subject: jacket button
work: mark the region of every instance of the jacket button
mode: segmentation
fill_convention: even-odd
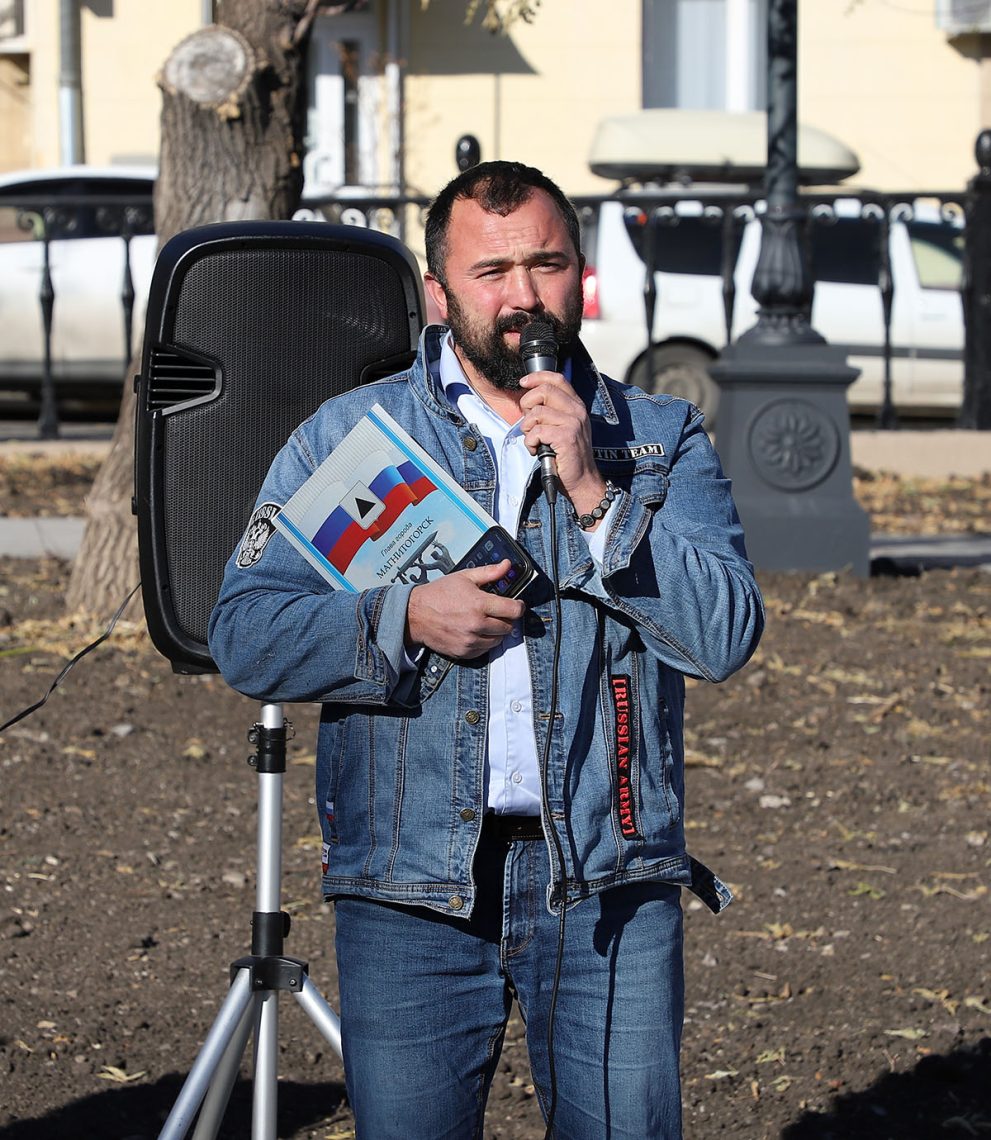
[[[464,905],[463,899],[457,895],[453,895],[449,898],[448,902],[451,909],[456,911],[462,909]]]
[[[465,715],[465,721],[471,725],[477,725],[481,719],[481,715],[477,710],[471,709]]]
[[[476,817],[476,812],[472,809],[466,808],[461,810],[460,817],[463,821],[468,822],[473,821]]]
[[[478,447],[478,442],[474,436],[466,436],[464,439],[464,448],[472,453]]]

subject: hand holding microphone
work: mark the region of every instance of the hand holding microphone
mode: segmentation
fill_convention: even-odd
[[[591,440],[591,425],[586,407],[581,398],[564,378],[558,375],[537,382],[533,387],[528,387],[521,406],[526,416],[535,417],[542,434],[550,432],[558,450],[541,440],[536,453],[540,461],[542,486],[549,504],[556,502],[559,485],[568,497],[577,516],[583,516],[602,504],[606,483],[595,462]],[[557,346],[553,325],[539,318],[531,321],[521,332],[519,349],[526,375],[541,372],[557,373]]]
[[[553,328],[549,323],[538,319],[530,322],[522,331],[520,337],[520,352],[526,374],[544,371],[557,371],[557,346]],[[541,471],[541,481],[548,504],[555,504],[557,495],[556,454],[547,443],[540,443],[537,450]]]

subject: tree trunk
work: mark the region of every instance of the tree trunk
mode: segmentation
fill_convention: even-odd
[[[138,356],[130,364],[124,386],[120,411],[109,453],[99,471],[87,500],[87,520],[81,544],[75,559],[66,597],[66,605],[70,612],[83,611],[107,619],[139,581],[136,521],[131,511],[134,465],[135,394],[130,378],[137,372],[140,361]],[[141,612],[140,600],[135,596],[123,616],[129,620],[139,620]]]
[[[155,193],[156,232],[161,244],[183,229],[214,221],[290,217],[298,205],[302,187],[304,103],[303,52],[312,21],[320,6],[317,0],[222,0],[217,6],[217,22],[188,36],[170,54],[158,79],[163,94],[160,167]],[[134,463],[135,398],[131,381],[140,364],[135,360],[129,368],[110,454],[100,471],[88,501],[86,530],[74,565],[66,600],[70,609],[108,617],[138,580],[136,521],[131,512]],[[126,616],[136,619],[140,609],[135,601]]]
[[[194,33],[177,45],[166,61],[158,80],[163,96],[159,173],[155,193],[156,232],[161,244],[183,229],[214,221],[292,217],[302,192],[302,162],[305,113],[303,60],[311,26],[318,12],[336,14],[362,7],[367,0],[328,3],[323,0],[217,0],[216,23]],[[136,360],[129,368],[111,450],[88,500],[88,521],[67,594],[68,608],[108,617],[138,580],[136,522],[132,514],[135,397],[131,380],[140,365]],[[469,19],[481,10],[488,30],[505,32],[514,21],[531,21],[541,0],[483,0],[466,0]],[[126,616],[136,618],[139,606],[133,602]]]
[[[289,217],[298,205],[302,187],[302,57],[292,43],[299,16],[288,16],[289,5],[241,0],[221,5],[218,24],[200,30],[179,44],[166,62],[158,81],[163,92],[161,168],[156,190],[156,229],[162,243],[182,229],[208,222]]]

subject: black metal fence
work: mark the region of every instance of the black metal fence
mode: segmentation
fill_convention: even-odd
[[[883,397],[877,412],[878,425],[887,429],[897,425],[891,366],[897,355],[936,356],[950,363],[964,359],[963,337],[955,347],[934,349],[918,343],[895,345],[892,339],[892,317],[896,284],[892,269],[892,230],[897,223],[906,228],[913,250],[923,261],[928,253],[930,266],[916,265],[920,288],[963,289],[967,207],[970,196],[966,191],[920,191],[885,193],[839,189],[829,192],[804,192],[800,198],[806,212],[802,248],[811,265],[812,281],[876,286],[881,300],[883,342],[877,347],[883,363]],[[744,228],[763,213],[764,203],[760,192],[689,188],[629,191],[607,198],[573,198],[588,233],[594,226],[602,201],[617,201],[623,205],[627,231],[643,263],[644,330],[654,329],[658,303],[657,272],[707,274],[721,277],[725,344],[733,343],[738,301],[737,264]],[[677,240],[677,232],[691,226],[696,234]],[[695,266],[687,262],[688,256],[698,259]],[[648,365],[645,375],[652,376],[655,370]],[[654,340],[645,341],[649,353]],[[931,265],[934,255],[941,264]]]
[[[59,434],[56,380],[108,380],[106,354],[110,357],[111,376],[122,385],[133,345],[136,291],[132,261],[132,242],[139,237],[153,242],[154,229],[151,193],[52,193],[0,193],[0,256],[5,260],[0,274],[0,390],[14,388],[36,392],[40,398],[39,437],[52,438]],[[111,306],[118,305],[122,334],[119,345],[100,357],[99,363],[72,357],[71,344],[64,358],[56,362],[53,357],[55,318],[59,314],[60,294],[55,282],[61,271],[72,275],[72,291],[78,304],[77,321],[97,315],[106,316]],[[20,304],[33,292],[37,299],[40,327],[36,344],[24,346],[24,323],[31,325],[29,314]],[[109,259],[121,266],[116,282],[106,280],[104,260],[100,255],[107,239],[123,254]],[[67,249],[73,252],[71,267],[60,254]],[[89,244],[95,239],[105,239],[99,244]]]
[[[38,349],[32,359],[11,361],[0,342],[0,390],[14,386],[36,391],[40,395],[39,435],[44,438],[59,434],[57,396],[70,376],[64,360],[53,360],[53,333],[60,318],[60,291],[53,265],[61,243],[74,241],[85,256],[84,238],[117,238],[124,250],[118,280],[111,282],[97,264],[93,266],[92,303],[118,307],[123,334],[114,364],[122,384],[133,347],[135,303],[146,283],[136,290],[133,242],[154,242],[150,187],[148,194],[0,195],[0,256],[18,241],[32,243],[31,271],[0,287],[33,290],[41,318]],[[631,190],[604,196],[578,196],[573,198],[584,227],[587,254],[593,258],[602,203],[617,202],[623,210],[624,228],[641,261],[644,340],[648,352],[658,301],[656,269],[663,268],[678,227],[705,228],[712,237],[699,248],[703,262],[694,270],[720,276],[726,343],[732,343],[738,295],[736,260],[744,227],[762,212],[760,193],[686,188],[676,190]],[[941,219],[948,242],[968,243],[966,220],[973,214],[974,183],[966,191],[872,193],[844,190],[804,194],[806,250],[815,261],[816,235],[831,232],[831,239],[817,245],[828,250],[843,229],[845,242],[857,246],[860,283],[874,285],[880,293],[883,316],[884,395],[877,423],[890,428],[897,422],[890,367],[899,346],[892,345],[892,313],[895,289],[890,257],[892,225],[899,222],[910,226],[923,217]],[[305,210],[333,222],[370,227],[406,240],[420,235],[428,199],[420,196],[383,196],[308,199]],[[74,373],[85,380],[86,361],[78,361]],[[842,224],[851,217],[858,221],[854,232]]]

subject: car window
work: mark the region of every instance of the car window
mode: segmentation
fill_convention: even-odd
[[[911,221],[906,223],[911,249],[920,285],[924,288],[954,290],[959,290],[962,283],[962,268],[964,237],[962,229],[947,223]]]
[[[673,215],[653,221],[655,269],[664,273],[720,276],[722,272],[724,229],[722,217],[690,216]],[[640,259],[645,261],[646,213],[638,208],[628,208],[625,213],[624,219],[627,231]],[[742,239],[742,228],[734,225],[734,264]]]
[[[873,217],[846,217],[831,215],[809,219],[811,270],[815,282],[877,286],[880,280],[883,230],[880,219]],[[721,275],[725,231],[720,217],[673,215],[653,221],[656,269],[670,274]],[[920,284],[924,288],[959,290],[962,278],[963,230],[947,222],[913,220],[905,222]],[[642,262],[644,258],[647,215],[643,210],[630,206],[624,213],[625,228]],[[742,232],[740,226],[734,226],[734,260],[738,256]]]
[[[832,218],[826,220],[814,219],[811,223],[811,265],[814,281],[863,285],[878,285],[881,267],[881,240],[882,228],[879,220],[864,218]]]

